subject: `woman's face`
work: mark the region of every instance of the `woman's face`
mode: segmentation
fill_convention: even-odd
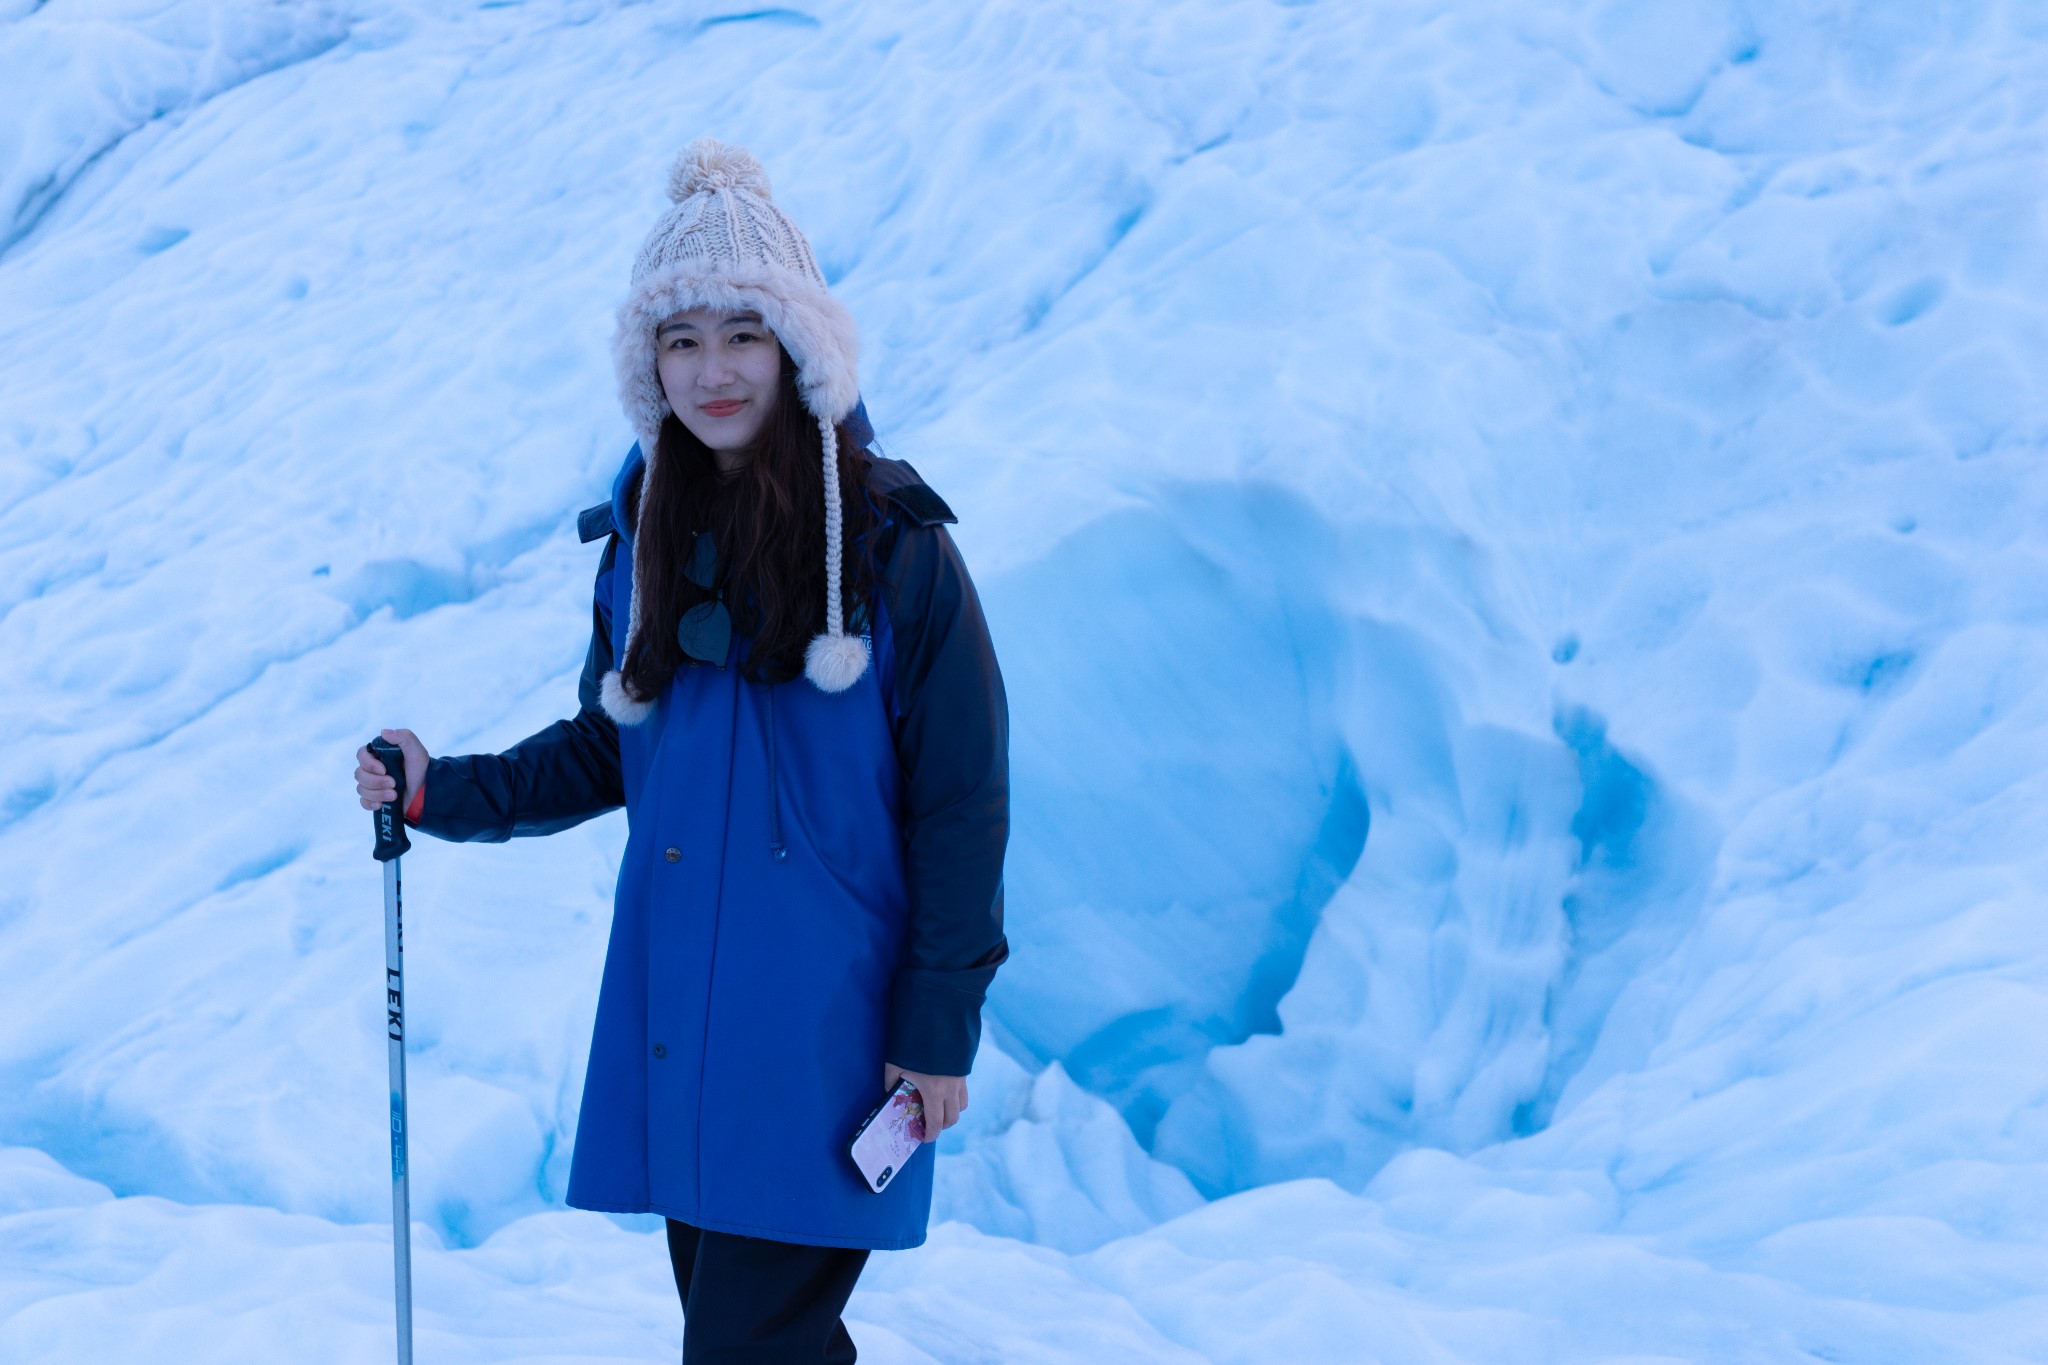
[[[755,312],[726,313],[695,309],[671,315],[657,327],[656,343],[659,377],[669,404],[686,428],[713,451],[736,452],[751,446],[774,409],[780,389],[781,351],[776,337]]]

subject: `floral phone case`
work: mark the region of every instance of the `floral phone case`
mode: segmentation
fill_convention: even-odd
[[[871,1191],[879,1193],[917,1149],[924,1137],[923,1107],[920,1093],[908,1079],[902,1079],[860,1126],[850,1144],[849,1152]]]

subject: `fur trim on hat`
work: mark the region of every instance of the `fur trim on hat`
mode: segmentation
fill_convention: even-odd
[[[733,266],[703,261],[687,261],[643,279],[618,311],[613,350],[622,406],[648,456],[655,450],[662,422],[672,411],[658,377],[655,332],[660,323],[676,313],[700,307],[722,312],[756,311],[798,365],[798,391],[815,417],[836,423],[849,414],[859,401],[857,326],[845,307],[819,284],[772,265]]]

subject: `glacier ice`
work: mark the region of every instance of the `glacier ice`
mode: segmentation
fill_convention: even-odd
[[[0,231],[0,1182],[0,1358],[367,1359],[389,1342],[376,890],[345,759],[378,724],[410,723],[439,751],[502,746],[571,705],[593,562],[569,530],[624,454],[605,348],[613,302],[676,144],[708,130],[754,146],[865,331],[865,392],[884,438],[953,503],[1005,663],[1017,727],[1011,966],[998,979],[965,1124],[944,1141],[932,1243],[873,1263],[851,1315],[869,1360],[2036,1360],[2048,1357],[2048,1113],[2029,1045],[2046,1027],[2048,493],[2039,158],[2048,25],[2027,5],[1593,0],[1374,4],[797,5],[50,0],[1,12]],[[609,819],[545,842],[425,849],[407,864],[423,1359],[644,1359],[672,1353],[679,1324],[657,1244],[639,1228],[560,1208],[621,829]]]

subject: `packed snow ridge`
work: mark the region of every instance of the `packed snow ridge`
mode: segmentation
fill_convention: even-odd
[[[572,517],[604,494],[630,442],[611,391],[609,317],[677,146],[707,132],[754,148],[864,330],[864,393],[884,441],[947,497],[989,611],[1013,704],[1012,964],[998,977],[966,1122],[944,1141],[932,1243],[875,1261],[851,1310],[866,1360],[2018,1362],[2048,1358],[2048,1098],[2031,1043],[2048,1032],[2048,398],[2048,266],[2040,160],[2048,127],[2048,19],[2024,4],[1509,0],[739,6],[587,0],[0,0],[0,938],[0,1359],[349,1360],[389,1349],[378,889],[349,755],[379,724],[408,723],[439,753],[502,747],[573,707],[595,562]],[[681,1331],[658,1238],[561,1204],[623,822],[613,816],[544,842],[423,848],[407,862],[422,1360],[664,1359]]]

